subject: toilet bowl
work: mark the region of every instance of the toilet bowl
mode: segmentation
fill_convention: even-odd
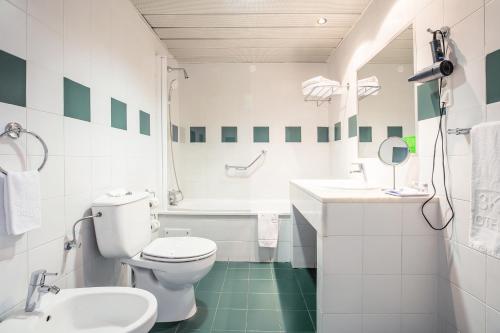
[[[173,237],[156,239],[151,242],[151,214],[149,204],[149,194],[145,192],[128,192],[122,196],[105,195],[96,199],[92,205],[97,242],[100,253],[104,257],[118,259],[131,266],[134,286],[151,292],[156,296],[158,303],[158,322],[168,322],[185,320],[197,313],[194,291],[194,285],[209,272],[215,261],[217,247],[214,241],[196,237]]]
[[[215,261],[217,248],[215,242],[210,240],[196,237],[172,237],[157,239],[143,249],[143,251],[132,258],[121,260],[132,267],[134,286],[148,291],[154,294],[158,301],[158,322],[171,322],[184,320],[193,316],[197,310],[194,291],[194,285],[210,271]]]

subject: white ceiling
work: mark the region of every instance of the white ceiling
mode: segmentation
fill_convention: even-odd
[[[329,56],[357,21],[370,0],[131,0],[154,30],[163,41],[179,63],[243,62],[326,62]],[[327,18],[327,24],[319,26],[316,21],[321,17]]]

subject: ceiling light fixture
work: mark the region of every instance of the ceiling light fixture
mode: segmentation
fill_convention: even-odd
[[[324,17],[320,17],[317,21],[317,22],[319,25],[323,25],[327,23],[328,20]]]

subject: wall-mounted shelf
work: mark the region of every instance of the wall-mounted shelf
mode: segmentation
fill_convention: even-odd
[[[381,90],[381,86],[379,85],[369,85],[359,86],[358,84],[358,100],[361,100],[371,95],[373,95],[377,93]]]
[[[312,88],[310,92],[304,97],[304,101],[309,102],[315,102],[318,107],[326,102],[330,103],[334,95],[339,95],[344,94],[345,90],[349,88],[349,85],[343,86],[336,84],[330,85],[319,85]]]

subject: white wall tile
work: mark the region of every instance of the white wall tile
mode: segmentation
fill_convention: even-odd
[[[363,332],[370,333],[397,333],[401,332],[401,319],[399,315],[380,315],[368,314],[363,316]]]
[[[404,236],[402,242],[402,270],[403,274],[425,274],[432,275],[437,273],[437,236]]]
[[[28,0],[28,7],[27,5],[28,14],[37,19],[43,24],[53,30],[60,35],[64,34],[63,33],[63,0],[47,0],[42,2],[35,0]]]
[[[55,197],[57,198],[46,199],[42,201],[42,226],[29,232],[28,237],[28,245],[30,249],[34,248],[48,242],[64,236],[65,234],[64,211],[64,197]]]
[[[402,277],[402,313],[423,314],[434,314],[436,310],[437,294],[437,284],[435,276],[408,276],[406,275]]]
[[[325,332],[353,333],[357,333],[362,332],[363,328],[363,320],[362,315],[352,314],[354,315],[344,314],[324,314],[323,317],[322,327]]]
[[[21,58],[26,59],[26,13],[7,1],[3,0],[0,3],[0,30],[2,38],[0,38],[0,49],[6,52]]]
[[[332,275],[324,276],[324,284],[323,295],[324,299],[322,313],[362,313],[363,291],[363,286],[362,277],[359,275],[348,276]]]
[[[65,195],[78,195],[89,194],[91,193],[92,185],[91,178],[92,180],[92,167],[91,158],[87,157],[66,157],[65,160]]]
[[[84,121],[67,117],[64,117],[64,134],[65,156],[91,156],[91,123]]]
[[[323,243],[323,248],[325,255],[323,262],[323,268],[324,274],[362,274],[363,268],[363,241],[361,236],[332,236],[324,238]]]
[[[431,235],[435,234],[435,231],[431,229],[427,223],[422,215],[421,210],[421,204],[403,204],[403,235]],[[426,206],[424,211],[429,220],[437,226],[440,226],[439,204],[435,203],[431,203]]]
[[[430,315],[420,314],[409,314],[401,316],[401,333],[419,333],[423,332],[434,333],[436,332],[436,318],[435,314]]]
[[[500,281],[500,260],[489,256],[487,257],[486,290],[486,303],[490,306],[494,308],[498,311],[500,311],[500,287],[498,281]]]
[[[385,313],[399,313],[401,310],[401,292],[402,283],[400,275],[365,275],[363,278],[363,312],[366,313],[380,314]]]
[[[361,235],[363,227],[363,206],[359,204],[327,204],[327,214],[329,221],[327,227],[327,235]]]
[[[366,274],[401,274],[401,236],[365,236],[363,240],[363,272]]]
[[[487,307],[486,312],[486,333],[492,333],[499,332],[500,330],[500,312],[497,311],[491,308]]]
[[[64,156],[49,156],[45,165],[40,172],[41,191],[42,199],[46,199],[50,198],[64,195]],[[34,169],[39,168],[43,160],[43,156],[29,156],[29,162],[28,164],[30,169]]]
[[[27,126],[29,129],[37,134],[43,139],[47,146],[49,155],[64,155],[64,140],[63,117],[50,113],[39,111],[32,109],[28,109],[27,116]],[[37,138],[30,136],[27,137],[28,147],[28,154],[33,155],[44,155],[43,147]]]
[[[481,7],[484,3],[484,0],[444,0],[444,23],[449,26],[453,26],[454,25],[468,16],[474,11]]]
[[[44,67],[33,61],[28,61],[27,66],[27,92],[26,101],[28,108],[36,109],[42,111],[63,115],[63,78],[61,73],[55,72]]]
[[[366,204],[364,207],[363,234],[368,235],[400,235],[402,231],[402,206],[397,204]]]
[[[500,29],[500,23],[497,14],[500,10],[500,1],[494,0],[486,4],[485,11],[485,49],[486,55],[496,50],[500,49],[500,38],[497,33]]]
[[[4,103],[0,103],[0,128],[5,128],[6,125],[11,122],[16,122],[20,124],[24,127],[26,127],[26,109],[22,107]],[[19,139],[13,140],[9,137],[4,137],[0,139],[0,154],[8,154],[15,155],[23,165],[26,165],[26,136],[22,135]]]
[[[22,301],[26,294],[28,283],[27,253],[25,252],[11,258],[0,261],[0,270],[3,272],[0,276],[0,293],[2,297],[0,304],[0,313],[3,313]]]
[[[45,26],[37,20],[29,16],[28,15],[27,32],[27,59],[56,73],[63,73],[63,41],[62,36]]]
[[[28,268],[29,272],[41,269],[45,269],[51,273],[57,273],[57,276],[48,276],[45,283],[49,284],[62,278],[66,260],[66,254],[64,250],[64,238],[59,238],[57,239],[30,250],[28,260]]]

